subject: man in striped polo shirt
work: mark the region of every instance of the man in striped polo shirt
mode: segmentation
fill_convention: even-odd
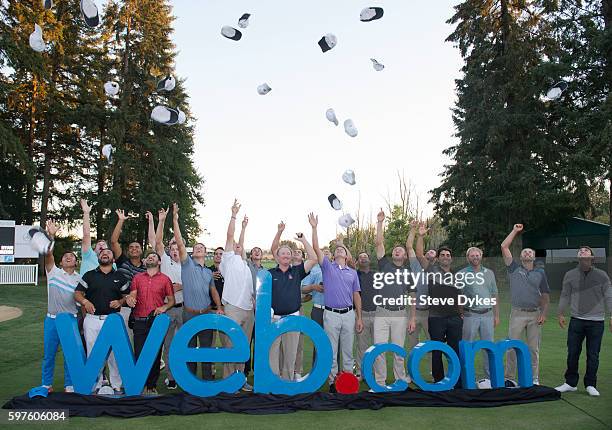
[[[76,272],[77,258],[73,252],[64,252],[61,258],[60,268],[56,266],[52,250],[45,257],[45,267],[47,276],[48,302],[47,314],[44,323],[44,353],[42,365],[42,385],[52,392],[53,377],[55,365],[55,359],[60,342],[55,323],[56,316],[60,313],[68,313],[76,317],[77,309],[73,291],[81,280],[81,276]],[[65,361],[64,362],[64,384],[66,392],[74,392],[71,377]],[[48,221],[46,227],[50,237],[54,238],[58,229],[54,222]]]

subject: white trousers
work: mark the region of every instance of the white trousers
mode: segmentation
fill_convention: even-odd
[[[105,320],[100,319],[96,316],[89,314],[87,314],[84,320],[83,326],[87,350],[87,355],[89,356]],[[112,388],[118,390],[122,384],[122,380],[118,370],[118,367],[113,352],[111,352],[108,359],[109,375]],[[95,387],[96,390],[102,386],[103,375],[102,376],[102,371]]]

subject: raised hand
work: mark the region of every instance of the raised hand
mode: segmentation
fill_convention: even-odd
[[[380,223],[384,221],[385,217],[385,215],[383,210],[382,207],[377,215],[377,221]]]
[[[179,216],[178,217],[179,212],[179,208],[177,204],[178,203],[173,203],[173,219],[177,220]]]
[[[296,237],[295,240],[300,242],[303,243],[304,243],[305,239],[304,234],[302,233],[296,233]]]
[[[160,221],[161,221],[165,220],[168,212],[169,212],[169,208],[166,208],[165,210],[162,208],[158,210],[158,217]]]
[[[311,212],[308,216],[308,219],[310,224],[312,228],[316,228],[318,225],[318,216]]]
[[[231,208],[232,216],[234,216],[235,217],[239,211],[241,206],[238,202],[236,198]]]
[[[429,228],[427,227],[425,223],[420,223],[419,226],[418,233],[420,236],[424,236],[429,232]]]
[[[515,224],[513,227],[513,231],[517,232],[521,232],[522,231],[524,227],[523,224]]]
[[[54,238],[57,233],[57,232],[59,229],[57,225],[52,221],[51,220],[47,220],[46,223],[46,230],[49,234],[50,236]]]
[[[282,220],[278,225],[277,227],[278,231],[279,232],[283,232],[285,228],[285,224]]]
[[[81,207],[84,214],[89,214],[91,211],[91,205],[90,207],[85,199],[81,199],[80,202]]]
[[[149,221],[153,220],[153,216],[151,212],[149,211],[148,210],[145,214],[145,218]]]
[[[118,217],[119,221],[124,221],[128,218],[127,217],[125,213],[124,210],[120,209],[118,209],[117,208],[116,213]]]
[[[247,227],[248,223],[248,217],[245,215],[242,222],[242,228],[245,229]]]

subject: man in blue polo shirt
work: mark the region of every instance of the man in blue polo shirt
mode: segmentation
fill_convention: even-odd
[[[185,324],[191,319],[199,315],[209,313],[224,314],[223,307],[218,293],[216,289],[212,272],[205,264],[206,248],[201,242],[194,245],[192,255],[188,255],[181,233],[179,224],[178,205],[173,203],[173,225],[175,240],[179,248],[179,257],[181,264],[181,273],[183,292],[183,323]],[[189,343],[189,347],[193,348],[197,346],[196,336],[199,341],[199,348],[208,348],[212,346],[213,330],[205,330],[198,333]],[[202,363],[202,376],[205,381],[214,379],[212,372],[212,363]],[[197,374],[197,363],[189,362],[188,366],[192,373]],[[216,308],[211,305],[211,297]]]

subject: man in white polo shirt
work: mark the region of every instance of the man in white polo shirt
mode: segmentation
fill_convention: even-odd
[[[168,389],[173,390],[177,388],[177,385],[172,374],[169,364],[169,352],[171,344],[176,332],[183,326],[183,296],[181,276],[181,265],[179,255],[178,246],[174,238],[170,240],[168,252],[164,248],[163,238],[164,226],[166,217],[169,210],[160,209],[158,212],[158,223],[155,235],[155,250],[161,257],[161,272],[170,278],[173,286],[175,301],[175,305],[165,313],[170,319],[170,324],[164,340],[163,359],[166,364],[165,368],[167,373],[167,377],[164,382]]]
[[[251,270],[247,264],[244,249],[244,235],[248,220],[246,215],[242,223],[242,228],[238,244],[234,239],[236,217],[241,205],[235,200],[231,210],[232,215],[228,226],[226,244],[220,265],[220,272],[224,279],[224,284],[222,300],[226,316],[230,318],[240,325],[249,343],[251,337],[254,320],[254,308],[253,281]],[[225,363],[223,369],[223,375],[225,379],[235,372],[244,370],[244,363]],[[225,334],[220,334],[222,345],[227,348],[231,346],[231,342]],[[252,391],[252,386],[246,382],[242,388],[243,391]]]
[[[48,305],[46,317],[44,323],[44,352],[42,364],[42,386],[52,391],[53,378],[56,356],[60,343],[59,336],[56,330],[55,319],[58,313],[70,313],[76,317],[77,311],[76,303],[74,299],[74,291],[82,277],[75,271],[77,263],[76,255],[72,252],[65,252],[61,259],[61,269],[56,266],[52,250],[45,257],[45,267],[47,275],[48,299]],[[64,384],[66,392],[74,392],[71,377],[64,359]],[[50,237],[54,237],[58,229],[53,222],[47,221],[46,229]]]

